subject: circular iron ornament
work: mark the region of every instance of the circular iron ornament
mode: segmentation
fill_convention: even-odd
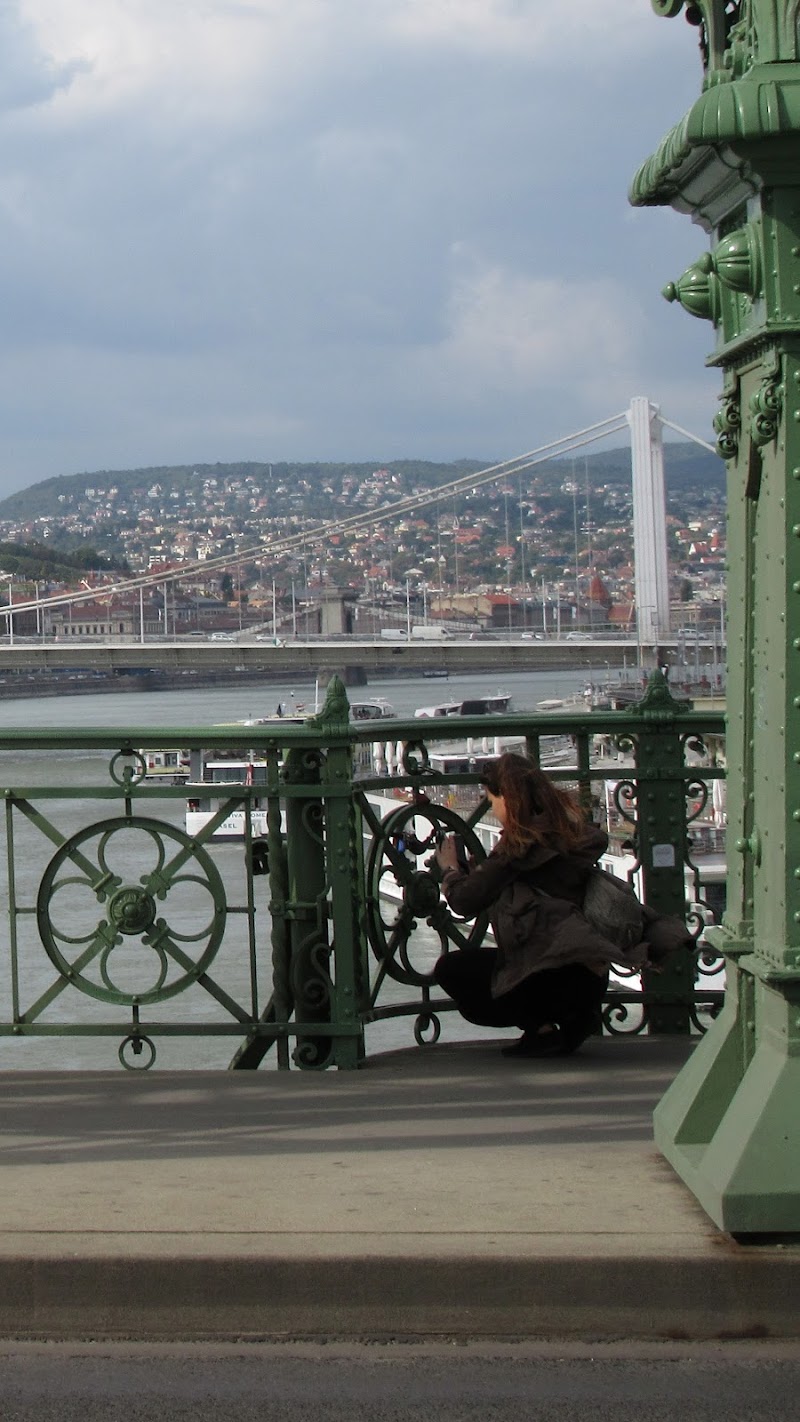
[[[686,819],[687,826],[702,815],[708,803],[709,793],[707,783],[698,778],[688,783],[685,789],[685,798],[690,802]]]
[[[149,1070],[154,1064],[156,1057],[156,1047],[150,1038],[143,1034],[135,1033],[129,1035],[124,1038],[119,1048],[118,1055],[121,1065],[127,1070],[133,1072]],[[132,1049],[133,1059],[129,1059],[125,1052],[128,1047]],[[144,1048],[148,1048],[148,1055],[144,1058]],[[134,1060],[139,1056],[143,1056],[144,1060],[138,1061]]]
[[[404,773],[411,777],[424,775],[430,770],[429,752],[423,740],[417,740],[403,743],[401,762]]]
[[[601,1012],[603,1028],[611,1036],[639,1035],[644,1032],[647,1026],[647,1018],[645,1005],[635,997],[622,997],[611,990],[604,1003]]]
[[[469,854],[479,862],[487,857],[476,832],[454,811],[425,799],[402,805],[385,817],[370,844],[365,868],[368,894],[367,931],[372,952],[392,979],[406,985],[430,985],[433,975],[414,966],[411,960],[412,938],[419,919],[424,919],[438,935],[443,953],[450,948],[477,947],[483,940],[488,923],[488,913],[482,913],[469,924],[453,915],[440,895],[438,874],[426,867],[441,834],[459,834]]]
[[[701,944],[697,962],[697,971],[698,977],[716,977],[723,969],[725,965],[724,956],[716,950]]]
[[[321,802],[312,802],[304,805],[301,814],[301,821],[306,832],[320,845],[324,844],[324,812]]]
[[[690,1010],[690,1024],[703,1036],[708,1029],[709,1022],[706,1018],[713,1022],[719,1015],[722,1009],[722,994],[720,993],[719,1000],[709,1001],[697,999]]]
[[[302,770],[310,772],[315,775],[319,770],[322,763],[322,757],[319,748],[301,748],[299,752],[299,761]]]
[[[639,978],[641,973],[641,968],[627,968],[621,965],[615,964],[614,969],[615,976],[624,982],[631,982]]]
[[[441,1023],[439,1017],[433,1012],[418,1015],[415,1021],[413,1029],[415,1040],[418,1046],[433,1045],[439,1041],[441,1033]]]
[[[699,757],[705,757],[708,753],[707,747],[701,736],[693,732],[681,737],[681,742],[685,752],[690,752]]]
[[[297,1066],[306,1070],[326,1070],[333,1062],[333,1045],[329,1044],[324,1050],[320,1040],[310,1041],[306,1040],[296,1046],[292,1053],[292,1058]]]
[[[102,1001],[138,1006],[171,998],[196,982],[212,963],[221,942],[226,922],[226,896],[221,876],[207,852],[182,831],[161,821],[120,817],[85,827],[63,843],[48,865],[40,883],[36,913],[41,942],[58,973],[85,994]],[[153,865],[135,882],[124,882],[111,861],[115,852],[126,861],[133,852],[149,853]],[[118,980],[120,970],[127,976],[124,987]]]
[[[114,783],[123,788],[140,784],[145,777],[147,769],[145,759],[139,751],[120,751],[113,756],[109,765],[109,774]]]
[[[715,923],[713,912],[699,898],[687,904],[684,917],[687,928],[693,939],[695,948],[699,950],[698,963],[698,971],[717,972],[723,961],[721,956],[703,942],[703,936],[707,928]],[[702,961],[706,967],[700,966]]]
[[[124,935],[144,934],[154,923],[156,915],[156,905],[152,895],[139,888],[130,887],[119,889],[111,898],[108,908],[108,918]]]
[[[636,806],[638,798],[638,787],[635,781],[628,779],[621,779],[616,782],[612,795],[613,806],[621,819],[630,824],[636,825]]]

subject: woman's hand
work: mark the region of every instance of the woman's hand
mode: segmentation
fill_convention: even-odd
[[[441,872],[446,872],[460,867],[457,849],[456,839],[455,835],[447,835],[436,848],[434,857]]]

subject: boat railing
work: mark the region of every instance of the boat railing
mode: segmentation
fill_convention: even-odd
[[[302,724],[267,723],[243,728],[242,757],[258,756],[259,780],[203,784],[203,815],[189,823],[191,787],[147,781],[139,745],[188,748],[196,764],[233,749],[231,727],[115,727],[47,733],[22,729],[0,731],[6,834],[8,954],[0,979],[0,1053],[7,1064],[39,1060],[69,1044],[70,1063],[106,1061],[110,1045],[125,1066],[174,1065],[353,1067],[387,1042],[386,1023],[393,1022],[394,1040],[425,1043],[457,1028],[452,1006],[435,988],[432,969],[439,953],[485,941],[489,924],[460,922],[446,907],[430,859],[440,834],[457,830],[479,858],[497,834],[481,789],[481,765],[507,743],[522,748],[560,783],[573,786],[588,814],[608,826],[619,852],[615,865],[659,911],[685,914],[698,946],[663,974],[615,975],[605,1010],[606,1031],[698,1032],[722,1002],[720,973],[701,940],[710,919],[719,917],[725,870],[721,851],[711,881],[703,849],[723,843],[724,728],[721,714],[687,711],[658,686],[633,710],[495,716],[353,724],[342,684],[333,682],[321,714]]]

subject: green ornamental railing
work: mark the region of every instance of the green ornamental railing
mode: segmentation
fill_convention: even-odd
[[[345,689],[335,679],[320,715],[306,722],[208,728],[121,727],[55,734],[19,730],[0,732],[0,766],[6,810],[8,959],[0,974],[0,1063],[17,1065],[9,1039],[60,1039],[62,1064],[74,1065],[75,1039],[110,1038],[124,1067],[147,1069],[163,1047],[167,1065],[215,1065],[221,1040],[230,1067],[356,1068],[390,1019],[409,1019],[408,1042],[436,1041],[452,1004],[435,993],[431,969],[441,951],[482,942],[489,928],[484,918],[466,924],[449,912],[428,862],[440,832],[459,831],[478,858],[489,850],[495,833],[479,785],[480,761],[508,744],[523,749],[559,781],[577,786],[588,813],[610,825],[615,869],[633,879],[645,900],[661,912],[685,914],[698,944],[657,973],[614,977],[605,1007],[605,1030],[612,1032],[699,1032],[722,1005],[721,965],[701,939],[706,925],[720,918],[725,872],[720,787],[724,781],[724,732],[721,714],[692,711],[674,701],[659,672],[634,710],[350,723]],[[182,752],[156,783],[148,773],[146,746]]]

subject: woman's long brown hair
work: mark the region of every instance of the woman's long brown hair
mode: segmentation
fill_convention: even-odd
[[[503,855],[510,858],[520,856],[533,845],[546,845],[562,853],[568,853],[586,836],[586,819],[574,796],[559,787],[525,756],[512,752],[508,752],[486,765],[481,780],[492,795],[503,796],[506,808],[506,823],[501,834],[498,847]]]

